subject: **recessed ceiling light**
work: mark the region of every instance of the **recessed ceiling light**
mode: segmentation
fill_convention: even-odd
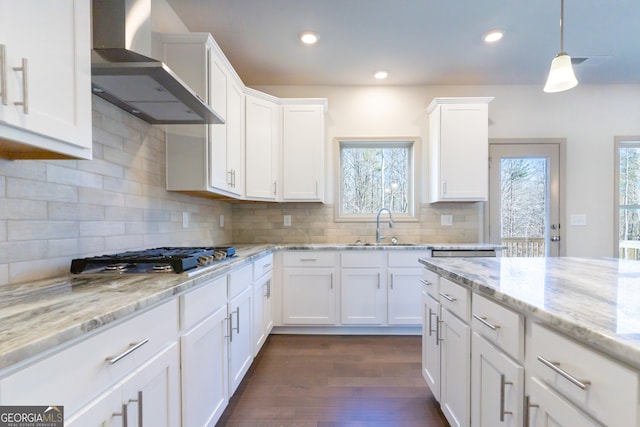
[[[384,79],[388,77],[388,73],[385,71],[379,71],[374,74],[374,78],[380,80]]]
[[[494,43],[498,41],[503,38],[504,34],[504,30],[495,29],[485,33],[483,36],[483,41],[487,43]]]
[[[310,31],[305,31],[300,34],[300,38],[301,42],[307,45],[311,45],[315,44],[318,40],[318,35]]]

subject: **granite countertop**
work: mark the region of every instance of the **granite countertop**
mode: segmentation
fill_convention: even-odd
[[[134,313],[155,305],[189,289],[200,285],[215,277],[267,253],[277,250],[424,250],[443,247],[450,249],[463,247],[474,248],[486,248],[494,245],[474,244],[448,244],[386,245],[356,245],[335,243],[337,244],[275,244],[235,245],[237,256],[202,270],[202,272],[192,276],[182,274],[170,275],[145,274],[141,275],[104,275],[99,274],[69,275],[23,284],[0,286],[0,370],[18,363],[61,344],[69,343],[102,326],[122,319]]]
[[[478,293],[483,294],[558,330],[579,341],[639,369],[640,365],[640,262],[608,258],[565,258],[424,258],[420,260],[427,268],[445,277],[469,287]]]

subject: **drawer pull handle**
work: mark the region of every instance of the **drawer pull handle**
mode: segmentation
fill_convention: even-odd
[[[479,316],[477,314],[473,314],[473,317],[487,327],[492,330],[495,331],[501,327],[499,325],[495,325],[491,323],[486,320],[488,318]]]
[[[428,286],[432,286],[432,283],[426,280],[422,279],[420,279],[420,282],[425,285]]]
[[[564,370],[559,367],[561,363],[550,361],[541,356],[538,356],[537,359],[543,364],[548,367],[556,373],[563,377],[576,386],[582,390],[586,390],[591,384],[591,382],[587,380],[580,380],[576,378]]]
[[[128,349],[122,353],[116,356],[111,357],[107,357],[105,360],[111,365],[115,364],[116,363],[135,351],[147,343],[148,343],[149,339],[147,338],[137,343],[132,343]]]
[[[505,411],[505,399],[506,395],[505,388],[506,385],[513,385],[513,383],[511,382],[506,381],[505,376],[504,374],[501,375],[500,394],[500,422],[504,422],[504,418],[506,414],[510,415],[514,414],[510,411]]]
[[[310,262],[317,261],[317,258],[301,258],[300,261],[305,262]]]
[[[454,298],[447,294],[442,292],[441,292],[438,294],[447,300],[451,302],[455,302],[456,300],[456,298]]]
[[[270,268],[272,264],[270,263],[266,264],[264,264],[263,266],[263,270],[264,269]]]

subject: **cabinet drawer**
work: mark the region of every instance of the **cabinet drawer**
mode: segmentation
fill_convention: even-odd
[[[612,427],[638,426],[638,373],[566,337],[537,324],[533,324],[531,342],[531,363],[533,375],[539,377],[575,404],[605,424]],[[585,386],[571,382],[567,376],[573,377]],[[554,363],[557,369],[548,366],[545,361]]]
[[[384,264],[384,253],[377,251],[367,251],[359,252],[351,251],[349,252],[341,253],[341,266],[348,268],[381,268]]]
[[[286,267],[335,267],[335,253],[330,251],[295,251],[293,252],[285,252],[283,255],[283,265]]]
[[[180,297],[180,310],[181,326],[182,330],[187,330],[194,326],[206,317],[214,312],[219,308],[227,304],[227,275],[221,275],[221,276],[207,283],[200,287],[185,294]]]
[[[474,330],[495,344],[512,357],[518,360],[524,360],[524,320],[523,316],[488,299],[478,294],[473,294],[472,299],[472,326]]]
[[[420,267],[419,258],[429,258],[429,252],[416,251],[410,250],[405,251],[399,250],[401,251],[390,251],[388,254],[388,265],[391,267]]]
[[[439,300],[439,276],[435,273],[427,269],[423,269],[422,273],[422,277],[421,281],[423,289],[429,294],[437,300]]]
[[[266,274],[271,271],[272,271],[273,267],[273,254],[269,254],[254,261],[253,268],[253,279],[255,280]]]
[[[228,298],[233,298],[244,290],[252,284],[253,278],[253,267],[252,263],[240,268],[233,271],[228,274]]]
[[[455,283],[445,278],[440,277],[439,286],[438,298],[442,305],[442,307],[447,309],[466,322],[469,323],[470,301],[470,291],[462,286]]]
[[[65,412],[70,415],[107,388],[151,358],[169,343],[177,339],[178,329],[178,304],[176,298],[169,302],[122,322],[56,353],[0,380],[0,405],[32,405],[41,402],[57,402],[65,407]],[[144,343],[119,360],[109,362],[107,358],[118,356],[133,348],[132,344]]]

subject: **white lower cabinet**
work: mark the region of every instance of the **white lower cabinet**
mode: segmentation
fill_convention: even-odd
[[[265,342],[273,327],[272,269],[273,263],[273,255],[270,254],[254,262],[253,277],[254,277],[253,290],[253,350],[253,356],[256,356]]]
[[[65,420],[65,426],[71,427],[108,426],[128,426],[163,427],[180,426],[180,390],[179,386],[180,368],[180,355],[177,343],[173,343],[95,400],[73,415]]]
[[[440,303],[424,289],[422,293],[423,326],[422,331],[422,375],[436,400],[440,402],[440,392],[441,384],[440,379],[441,375],[440,356],[440,342],[439,338],[441,309]]]
[[[420,281],[422,269],[418,267],[412,268],[389,268],[388,273],[388,321],[388,325],[421,325],[421,311],[419,302],[421,297]]]
[[[383,261],[383,254],[377,251],[350,251],[341,254],[340,295],[341,323],[349,325],[380,325],[386,323],[386,309],[387,305],[386,282],[383,271],[380,267]]]
[[[251,329],[252,309],[252,289],[250,283],[241,293],[229,300],[228,304],[229,324],[229,395],[231,396],[236,390],[250,366],[253,360],[252,333]]]
[[[525,423],[525,427],[602,427],[602,425],[589,417],[570,403],[560,395],[556,393],[553,389],[534,378],[529,382],[528,386],[525,412],[526,414]]]
[[[470,349],[470,327],[447,309],[442,308],[441,338],[440,346],[441,352],[441,379],[440,404],[443,412],[449,423],[453,427],[469,426],[470,418],[470,365],[469,361]]]
[[[471,403],[472,411],[471,426],[476,427],[521,427],[523,418],[524,374],[523,366],[510,359],[507,355],[476,332],[472,333],[471,387]]]
[[[336,325],[336,308],[335,269],[335,252],[295,251],[283,253],[282,306],[282,324],[287,325]]]

